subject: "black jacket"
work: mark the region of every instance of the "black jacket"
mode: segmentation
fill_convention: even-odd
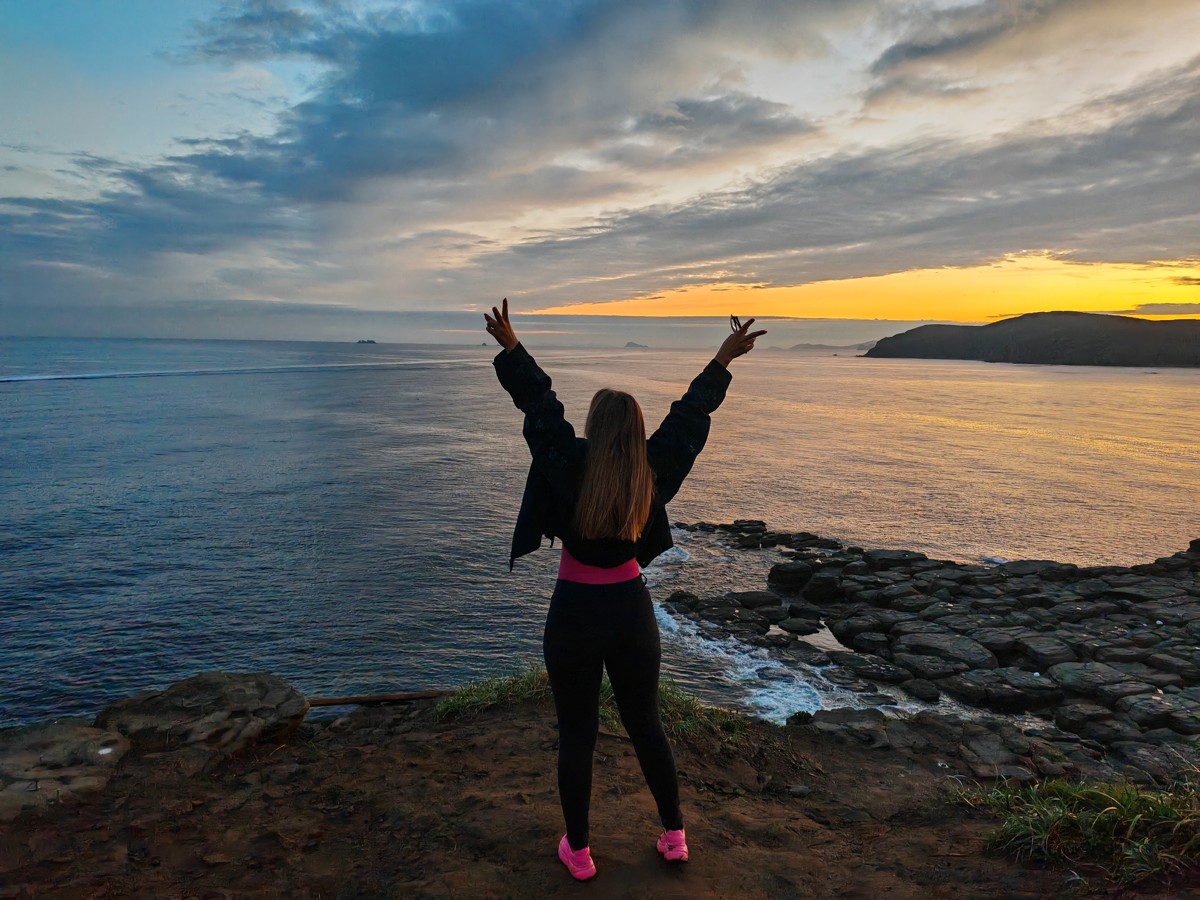
[[[523,433],[533,456],[510,549],[510,571],[516,559],[539,548],[543,534],[553,540],[557,536],[574,558],[588,565],[611,568],[635,558],[643,567],[673,545],[665,504],[674,497],[705,444],[710,426],[710,415],[723,401],[732,375],[714,360],[695,378],[682,398],[674,402],[659,428],[647,441],[648,459],[655,476],[655,491],[649,520],[637,543],[618,539],[584,540],[571,527],[585,460],[587,441],[577,436],[551,386],[551,380],[520,343],[510,352],[501,351],[493,360],[499,381],[525,416]]]

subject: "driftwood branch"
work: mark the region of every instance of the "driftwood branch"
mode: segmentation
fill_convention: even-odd
[[[354,705],[369,705],[394,703],[436,698],[447,696],[452,691],[444,690],[427,690],[413,692],[371,695],[363,695],[342,697],[310,698],[308,702],[310,707],[323,706]]]

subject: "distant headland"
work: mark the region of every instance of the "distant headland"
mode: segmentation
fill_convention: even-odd
[[[1200,367],[1200,320],[1183,319],[1156,321],[1114,315],[1072,312],[1030,313],[985,325],[924,325],[881,340],[864,355],[869,357],[979,360],[989,362],[1062,365]]]

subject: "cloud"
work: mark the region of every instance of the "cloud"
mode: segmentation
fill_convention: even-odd
[[[721,264],[728,280],[785,284],[948,265],[970,265],[1022,251],[1054,249],[1077,261],[1137,262],[1194,256],[1200,217],[1188,189],[1200,175],[1194,149],[1200,142],[1200,62],[1161,78],[1151,91],[1159,101],[1098,131],[1071,135],[1018,135],[979,144],[945,141],[920,141],[781,168],[770,177],[741,190],[718,192],[671,207],[637,210],[492,255],[489,267],[511,254],[536,271],[543,261],[572,256],[629,272],[629,284],[680,277]]]
[[[1130,309],[1107,311],[1112,314],[1146,316],[1169,316],[1173,315],[1188,316],[1200,315],[1200,303],[1150,303],[1148,304],[1139,304]]]
[[[1195,255],[1196,212],[1190,200],[1200,139],[1200,62],[1090,98],[1062,121],[966,137],[904,133],[856,142],[837,123],[801,109],[804,96],[773,94],[754,78],[756,65],[841,60],[846,37],[878,26],[893,37],[858,61],[866,96],[888,84],[942,98],[983,92],[975,62],[1005,40],[1080,14],[1081,2],[1024,0],[930,11],[929,3],[905,4],[913,19],[889,19],[890,4],[860,0],[714,0],[406,3],[402,5],[254,0],[227,5],[195,28],[194,42],[176,57],[209,66],[291,59],[312,67],[312,90],[279,117],[272,131],[178,141],[176,152],[147,165],[75,153],[70,169],[100,187],[89,198],[0,197],[0,233],[7,249],[0,266],[6,301],[35,304],[48,295],[70,304],[256,299],[354,306],[464,307],[518,285],[536,302],[596,301],[712,281],[774,285],[976,262],[1027,251],[1058,251],[1080,260],[1141,261]]]

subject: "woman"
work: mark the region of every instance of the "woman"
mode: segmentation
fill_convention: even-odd
[[[597,392],[590,405],[583,439],[577,437],[551,387],[551,381],[518,340],[510,322],[507,300],[485,317],[487,332],[504,348],[493,360],[499,381],[525,416],[523,432],[533,457],[512,543],[510,562],[540,547],[542,534],[562,542],[559,571],[546,622],[543,649],[559,723],[558,785],[567,830],[558,844],[558,856],[574,878],[585,881],[597,874],[589,850],[588,823],[593,752],[599,725],[599,695],[603,671],[607,669],[618,709],[658,808],[663,828],[656,847],[667,861],[688,861],[674,758],[660,720],[658,702],[660,655],[659,635],[650,596],[639,569],[673,545],[664,504],[673,498],[707,440],[711,413],[722,403],[731,377],[726,367],[748,351],[765,331],[749,332],[753,319],[735,329],[648,441],[640,408],[631,395],[608,389]]]

